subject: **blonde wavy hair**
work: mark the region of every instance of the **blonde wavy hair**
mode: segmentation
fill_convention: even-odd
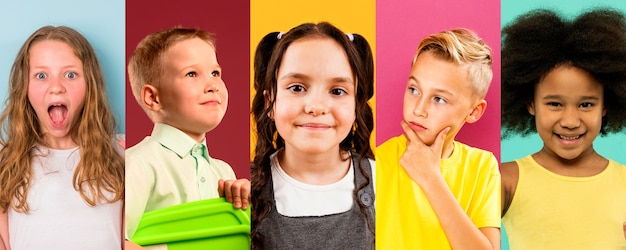
[[[469,79],[477,95],[484,98],[490,85],[493,76],[492,67],[492,62],[491,49],[485,44],[483,40],[472,31],[465,28],[459,28],[451,30],[444,31],[428,36],[421,41],[418,47],[417,52],[413,60],[413,64],[418,56],[422,53],[429,51],[435,55],[445,60],[459,64],[468,66],[469,74]]]
[[[31,162],[38,145],[46,145],[46,134],[41,131],[38,118],[28,99],[29,53],[33,45],[41,41],[50,40],[64,42],[72,48],[76,56],[82,61],[86,84],[85,102],[78,121],[71,125],[70,136],[80,149],[80,160],[73,175],[73,186],[91,207],[101,203],[111,203],[124,199],[124,159],[116,149],[117,146],[113,140],[116,125],[114,117],[109,107],[105,92],[104,78],[93,48],[81,34],[71,28],[63,26],[45,26],[34,32],[26,41],[18,52],[10,73],[8,98],[5,102],[7,106],[0,117],[0,122],[2,129],[0,156],[0,206],[5,213],[10,208],[22,213],[29,213],[29,207],[27,200],[28,192],[32,182]],[[115,195],[110,196],[107,191]]]

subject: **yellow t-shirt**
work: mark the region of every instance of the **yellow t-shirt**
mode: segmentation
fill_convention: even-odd
[[[539,165],[530,155],[516,161],[519,167],[519,179],[511,205],[503,218],[503,222],[509,238],[510,249],[515,250],[531,249],[535,250],[548,249],[583,249],[622,250],[626,249],[626,241],[623,230],[623,224],[626,220],[626,167],[610,160],[607,168],[599,174],[588,177],[571,177],[558,175]]]
[[[450,249],[450,245],[435,213],[422,190],[407,174],[399,163],[400,158],[406,149],[406,137],[402,135],[391,139],[379,146],[376,150],[376,169],[377,175],[376,190],[376,249]],[[455,141],[452,155],[447,159],[441,159],[441,172],[455,198],[477,228],[490,227],[500,227],[500,174],[498,168],[498,162],[491,152],[471,147]]]

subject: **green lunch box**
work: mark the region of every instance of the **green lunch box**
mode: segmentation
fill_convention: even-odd
[[[250,208],[245,210],[237,209],[224,198],[210,199],[186,203],[148,212],[143,215],[136,231],[131,240],[139,245],[146,246],[158,244],[167,244],[168,250],[209,249],[250,249]]]

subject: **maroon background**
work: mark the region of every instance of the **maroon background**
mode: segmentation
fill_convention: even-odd
[[[249,103],[250,93],[249,89],[250,75],[249,71],[250,59],[249,45],[250,35],[250,4],[248,0],[211,1],[201,0],[168,1],[168,4],[157,4],[151,0],[126,1],[126,63],[139,42],[150,33],[178,26],[203,29],[215,35],[218,61],[223,69],[223,79],[228,89],[229,95],[228,109],[222,122],[213,130],[207,133],[207,143],[211,157],[224,160],[232,166],[238,178],[250,178],[249,159],[250,134],[249,129]],[[127,147],[133,146],[151,133],[153,125],[134,98],[126,75],[126,133]]]

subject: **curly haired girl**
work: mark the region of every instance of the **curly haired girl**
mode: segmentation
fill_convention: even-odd
[[[626,126],[626,37],[626,22],[622,13],[607,9],[598,9],[584,13],[570,21],[549,10],[535,10],[521,16],[503,29],[502,70],[502,118],[503,138],[513,134],[527,135],[534,132],[538,133],[543,142],[543,148],[537,152],[515,161],[502,164],[502,216],[512,249],[626,249],[624,226],[626,215],[626,166],[604,157],[594,150],[593,143],[597,136],[623,131]]]

